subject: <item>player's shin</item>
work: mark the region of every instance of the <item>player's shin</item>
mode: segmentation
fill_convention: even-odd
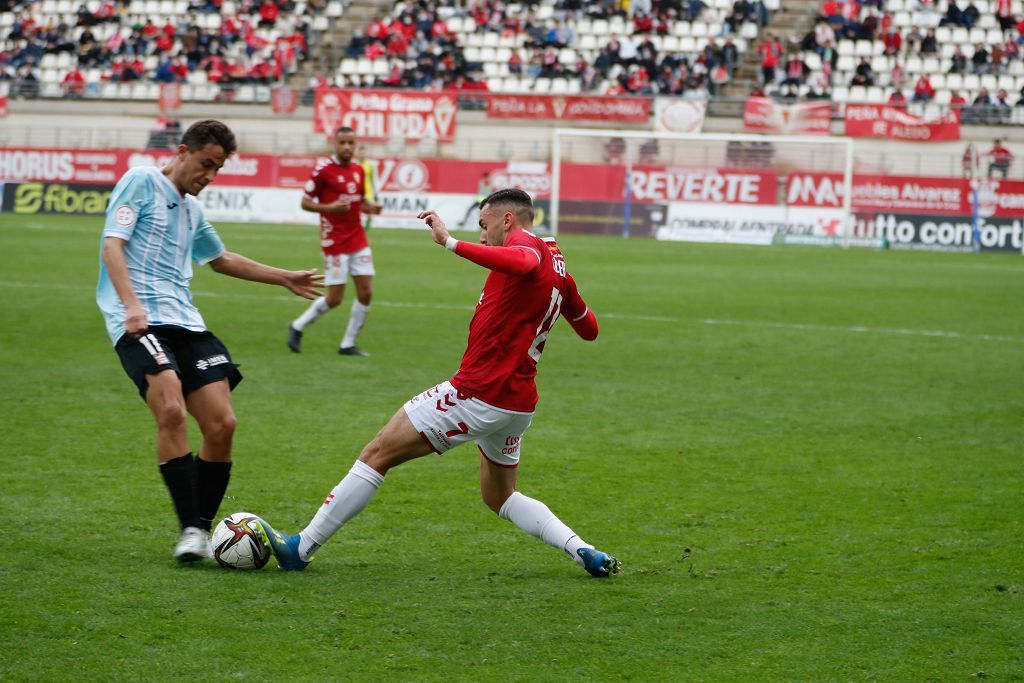
[[[312,302],[305,312],[291,324],[293,328],[301,332],[308,325],[313,323],[329,311],[330,307],[327,305],[325,297],[320,297]]]
[[[196,474],[196,468],[192,453],[163,462],[159,467],[161,475],[170,494],[182,529],[200,526],[199,500],[197,495]]]
[[[351,309],[348,325],[343,339],[340,345],[341,348],[347,348],[355,346],[359,334],[364,325],[370,309],[370,305],[365,305],[354,299]]]
[[[196,462],[197,491],[199,507],[200,522],[199,527],[208,531],[210,530],[226,491],[230,477],[231,462],[208,461],[197,457]]]
[[[577,552],[579,548],[593,548],[581,539],[576,533],[557,518],[543,502],[525,496],[515,491],[502,506],[499,512],[499,516],[510,521],[527,533],[556,548],[560,549],[570,555],[579,565],[584,565]]]
[[[302,561],[308,561],[315,551],[321,546],[349,520],[363,510],[369,503],[384,480],[384,476],[362,461],[357,460],[348,473],[332,491],[308,525],[300,534],[299,554]]]

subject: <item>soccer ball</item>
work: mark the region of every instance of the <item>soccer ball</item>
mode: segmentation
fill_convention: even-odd
[[[222,567],[230,569],[260,569],[266,565],[271,555],[271,548],[265,532],[256,515],[246,512],[236,512],[222,519],[212,533],[213,556]]]

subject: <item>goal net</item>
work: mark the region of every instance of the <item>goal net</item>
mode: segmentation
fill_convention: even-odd
[[[666,240],[752,244],[788,243],[793,244],[849,245],[853,225],[851,207],[853,144],[849,138],[748,135],[744,134],[681,134],[597,129],[555,129],[553,135],[550,222],[553,233],[593,233],[653,237]]]

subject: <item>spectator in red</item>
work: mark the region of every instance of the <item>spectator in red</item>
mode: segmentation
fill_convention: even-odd
[[[372,41],[382,41],[385,39],[387,32],[386,26],[379,16],[375,18],[365,30],[365,35]]]
[[[225,73],[225,65],[223,59],[216,55],[212,55],[207,68],[207,78],[210,83],[219,83],[224,79]]]
[[[80,98],[84,94],[86,87],[86,81],[83,73],[76,65],[65,75],[62,81],[62,89],[64,98]]]
[[[894,61],[890,74],[890,81],[893,86],[898,87],[903,84],[904,74],[904,69],[902,65],[899,61]]]
[[[758,46],[757,50],[761,57],[761,64],[762,82],[767,86],[773,84],[775,80],[775,70],[779,63],[779,54],[775,48],[775,44],[772,40],[771,34],[766,34],[766,39]]]
[[[654,23],[651,16],[643,12],[639,12],[633,16],[634,30],[634,34],[650,33],[654,27]]]
[[[822,14],[826,17],[838,15],[842,14],[842,3],[834,0],[828,0],[822,4]]]
[[[895,108],[905,110],[907,107],[907,100],[901,89],[895,89],[890,96],[888,101],[890,105]]]
[[[169,53],[172,49],[174,44],[173,35],[169,35],[165,32],[162,32],[156,39],[154,42],[155,47],[158,54]]]
[[[522,72],[522,59],[518,50],[514,50],[509,58],[508,65],[509,73],[513,75],[520,75]]]
[[[185,82],[188,80],[189,70],[187,62],[185,58],[181,56],[177,56],[174,60],[171,66],[171,71],[179,82]]]
[[[1011,151],[1002,144],[1002,140],[996,138],[992,149],[985,155],[993,157],[988,166],[988,177],[992,177],[995,171],[1000,171],[1004,180],[1007,176],[1014,157]]]
[[[892,11],[887,11],[883,13],[883,14],[879,24],[879,29],[883,34],[887,32],[894,24],[894,19]]]
[[[155,25],[151,19],[147,19],[141,30],[141,36],[147,40],[153,40],[160,32],[160,28]]]
[[[927,74],[922,72],[915,84],[914,88],[913,101],[918,102],[929,102],[935,97],[935,91]]]
[[[279,7],[271,0],[264,0],[259,9],[260,19],[258,23],[259,27],[271,29],[275,26],[279,15]]]
[[[1016,21],[1011,8],[1011,0],[997,0],[996,5],[996,17],[999,22],[1001,30],[1005,31],[1014,27]]]
[[[432,25],[431,32],[432,38],[437,39],[446,37],[449,33],[445,22],[441,18],[436,18]]]
[[[799,86],[804,84],[810,71],[808,65],[804,62],[799,53],[793,51],[787,60],[784,69],[785,78],[782,82],[782,85],[788,85]]]
[[[890,26],[883,35],[884,53],[887,55],[894,55],[898,54],[902,46],[902,37],[898,29],[894,26]]]
[[[372,42],[365,48],[364,56],[371,60],[375,60],[385,54],[385,48],[383,44],[379,42]]]
[[[387,43],[387,54],[391,56],[404,58],[409,49],[410,42],[403,32],[400,31],[392,33]]]
[[[968,104],[967,100],[958,90],[952,90],[951,93],[951,98],[949,103],[950,107],[958,109],[963,107]]]

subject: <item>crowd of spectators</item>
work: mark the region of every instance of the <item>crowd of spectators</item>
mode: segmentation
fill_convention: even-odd
[[[757,46],[761,67],[760,90],[772,92],[779,99],[830,97],[833,85],[864,86],[883,86],[889,88],[888,103],[905,108],[910,103],[929,103],[935,101],[937,90],[932,81],[937,72],[921,70],[909,74],[904,66],[913,58],[934,58],[931,64],[943,64],[942,74],[1004,75],[1011,71],[1013,63],[1021,61],[1024,44],[1024,16],[1014,16],[1011,0],[995,0],[990,8],[995,20],[988,23],[973,1],[949,0],[942,12],[929,0],[916,3],[912,17],[932,26],[898,25],[894,13],[886,8],[886,0],[825,1],[812,29],[785,45],[776,37],[767,32]],[[1012,106],[1024,106],[1024,86],[1018,96],[1010,89],[980,87],[967,96],[959,89],[951,89],[947,104],[962,108],[967,122],[993,123],[1007,120]],[[936,32],[943,27],[971,29],[980,24],[998,25],[999,40],[974,42],[968,55],[961,44],[945,52]],[[860,55],[846,80],[838,69],[841,41],[871,41],[881,47],[872,53],[884,56],[885,73],[877,73],[874,58]],[[816,56],[815,65],[809,65],[805,55]]]
[[[535,3],[527,3],[521,12],[513,12],[503,0],[473,0],[465,10],[455,10],[455,15],[471,18],[471,33],[493,33],[515,40],[505,65],[508,74],[530,80],[560,78],[576,81],[579,91],[598,94],[713,94],[730,79],[741,57],[733,36],[745,22],[767,23],[769,14],[762,1],[737,0],[722,25],[722,36],[712,36],[693,52],[659,50],[653,38],[668,35],[674,22],[699,20],[709,7],[700,0],[603,0],[592,4],[575,0],[559,0],[550,15],[540,19]],[[447,20],[453,9],[434,0],[421,0],[417,2],[399,2],[389,17],[378,17],[354,36],[346,49],[346,57],[389,60],[388,73],[369,81],[341,76],[341,85],[369,85],[434,89],[483,90],[488,88],[483,62],[468,59],[463,34],[450,31]],[[631,32],[611,33],[594,51],[581,50],[581,37],[576,28],[580,19],[606,19],[617,16],[632,25]],[[568,62],[562,57],[566,48],[574,50],[576,58]]]
[[[47,55],[68,55],[67,68],[60,77],[63,96],[82,97],[93,82],[133,83],[142,81],[161,83],[183,83],[199,80],[224,86],[228,93],[231,86],[243,84],[269,85],[281,82],[309,57],[310,26],[307,16],[295,13],[295,0],[240,0],[233,5],[233,13],[226,12],[221,0],[196,0],[180,15],[162,17],[159,23],[152,17],[132,13],[129,0],[103,0],[95,10],[80,4],[72,22],[59,15],[41,15],[38,2],[0,0],[6,11],[14,12],[14,21],[0,48],[0,80],[12,81],[14,96],[38,97],[41,78],[40,69]],[[321,2],[306,4],[306,12],[324,7]],[[204,21],[206,17],[216,14],[220,21]]]

